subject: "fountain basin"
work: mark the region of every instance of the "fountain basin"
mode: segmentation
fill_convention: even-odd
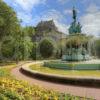
[[[88,54],[83,56],[82,54],[75,54],[71,55],[63,55],[62,58],[63,61],[81,61],[90,60],[91,58]]]
[[[61,61],[50,61],[44,62],[44,66],[47,67],[60,69],[71,70],[100,70],[100,60],[91,60],[89,61],[75,62]]]

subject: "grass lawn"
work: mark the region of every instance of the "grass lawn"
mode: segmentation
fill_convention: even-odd
[[[2,65],[0,62],[0,77],[10,77],[11,78],[12,77],[10,73],[10,72],[12,69],[12,68],[16,67],[16,64],[14,63],[9,63],[7,66],[7,63]]]
[[[81,71],[71,70],[72,71],[68,70],[56,69],[45,67],[41,65],[37,64],[38,65],[32,65],[29,67],[33,70],[35,70],[46,73],[56,74],[68,76],[80,76],[84,77],[82,76],[88,77],[86,76],[93,77],[100,77],[100,71],[98,70],[92,71],[94,70],[86,70],[88,71],[79,70]]]

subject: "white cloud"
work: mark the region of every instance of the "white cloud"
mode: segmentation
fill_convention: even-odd
[[[17,14],[18,18],[22,20],[22,25],[25,25],[23,26],[28,25],[35,25],[41,21],[41,20],[45,20],[43,21],[48,20],[52,20],[53,19],[56,26],[57,26],[58,30],[64,33],[68,34],[68,26],[67,25],[62,23],[61,21],[65,19],[63,15],[58,11],[54,9],[50,9],[50,10],[45,11],[40,14],[41,15],[35,16],[33,18],[32,13],[25,11],[27,12],[23,12],[19,11]]]
[[[97,7],[94,3],[91,3],[87,10],[88,13],[96,13],[97,11],[97,14],[100,9],[99,7]]]
[[[31,16],[26,14],[22,12],[18,12],[17,14],[18,18],[22,20],[23,22],[23,20],[27,22],[26,23],[30,22],[31,18]],[[30,16],[30,17],[29,18],[29,16]]]
[[[49,10],[47,11],[42,13],[41,19],[44,20],[49,20],[54,19],[55,20],[59,20],[59,21],[63,19],[63,15],[58,11],[54,9]]]
[[[91,4],[86,11],[88,12],[83,16],[80,18],[82,19],[80,19],[83,26],[82,31],[87,34],[91,34],[96,36],[100,34],[100,13],[99,9],[96,5],[92,4]]]
[[[34,16],[33,18],[32,14],[23,12],[18,12],[17,15],[20,20],[22,20],[21,24],[23,25],[21,26],[29,26],[27,25],[32,26],[36,26],[38,22],[39,23],[41,21],[41,17],[39,16]]]
[[[15,3],[19,5],[24,9],[22,10],[28,10],[28,11],[32,10],[32,8],[39,4],[43,4],[47,1],[45,0],[14,0],[14,4]],[[13,2],[13,1],[12,0],[12,2]]]
[[[69,2],[71,0],[58,0],[58,2],[60,2],[62,4]]]
[[[64,14],[67,15],[68,14],[72,14],[72,12],[73,14],[72,9],[66,9],[65,11],[64,9]],[[79,13],[81,12],[77,9],[76,8],[77,13]]]
[[[72,10],[70,9],[66,9],[65,11],[64,9],[64,14],[72,14]]]
[[[73,6],[75,3],[75,2],[79,2],[79,0],[56,0],[61,4],[65,4],[71,2]]]
[[[70,27],[65,24],[57,22],[59,21],[54,21],[56,26],[57,26],[59,31],[62,32],[66,34],[68,34],[68,28]]]

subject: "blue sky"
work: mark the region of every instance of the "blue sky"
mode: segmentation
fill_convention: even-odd
[[[78,19],[81,23],[83,27],[82,28],[83,33],[95,35],[100,35],[100,0],[3,0],[9,5],[16,11],[18,18],[22,20],[22,24],[23,26],[27,26],[30,25],[35,26],[42,20],[49,20],[53,19],[55,23],[59,30],[67,34],[68,34],[68,28],[70,24],[72,21],[72,10],[73,6],[75,6],[77,10],[78,14]]]

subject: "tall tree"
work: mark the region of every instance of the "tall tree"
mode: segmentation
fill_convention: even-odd
[[[23,28],[23,30],[26,34],[27,35],[31,37],[35,34],[35,30],[34,27],[30,26],[27,26]]]
[[[0,40],[5,36],[16,33],[20,30],[18,30],[20,26],[19,21],[17,18],[16,14],[12,8],[7,5],[4,1],[0,0]]]
[[[14,39],[14,43],[15,53],[14,57],[17,62],[20,60],[24,60],[28,59],[31,53],[32,48],[33,44],[30,37],[24,33],[26,32],[22,30],[22,31],[17,34],[16,35]]]

